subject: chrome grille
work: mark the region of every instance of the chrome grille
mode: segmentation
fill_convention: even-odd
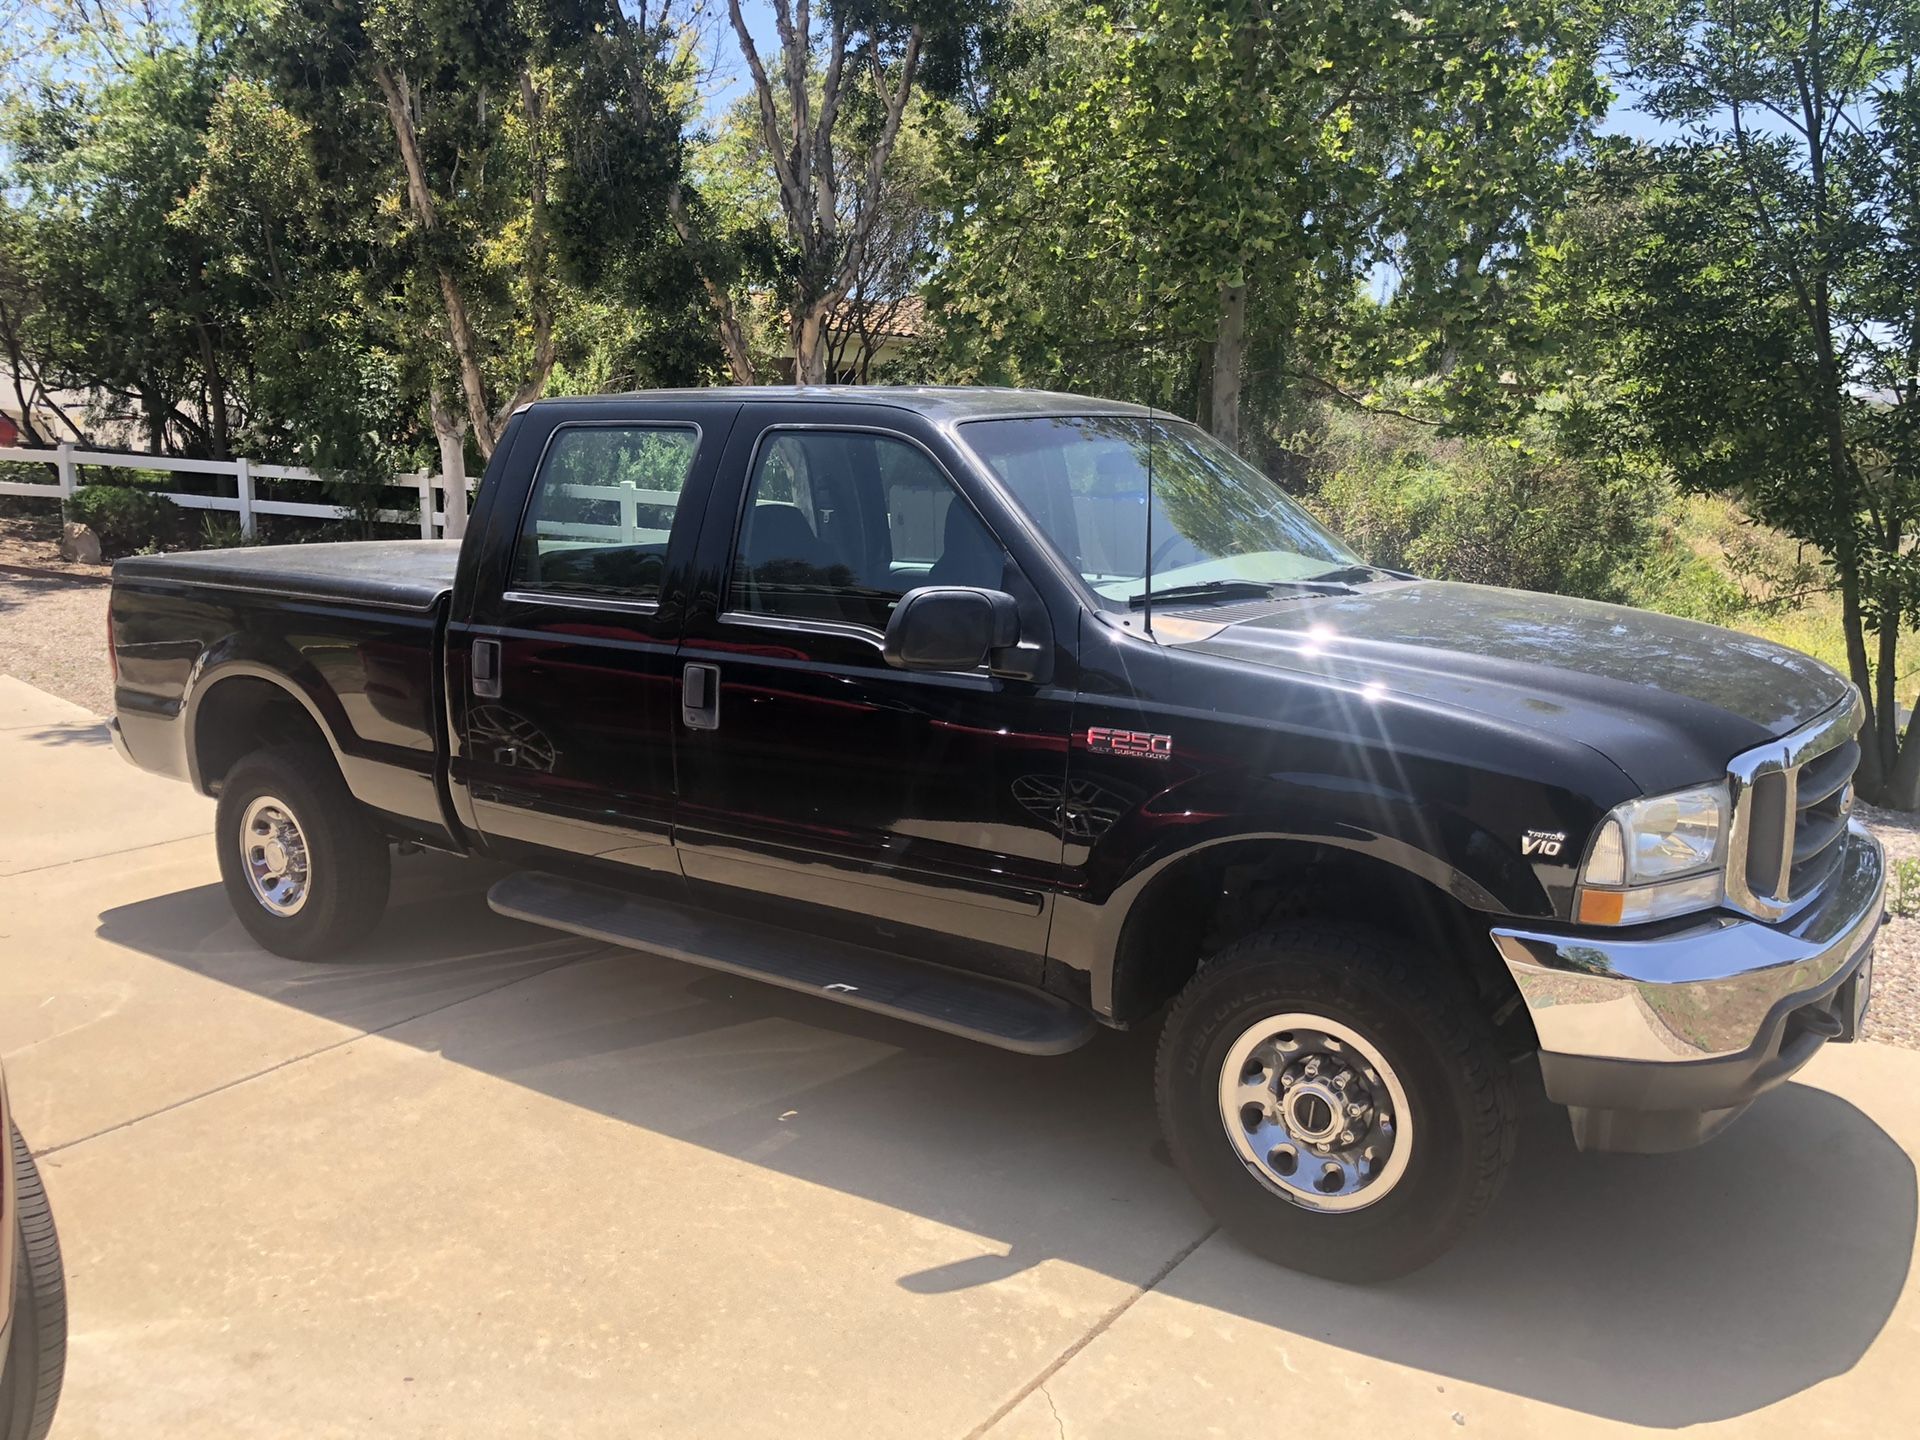
[[[1785,916],[1818,894],[1837,862],[1853,801],[1853,776],[1861,755],[1856,736],[1864,718],[1864,706],[1857,694],[1802,730],[1737,757],[1727,768],[1733,810],[1726,888],[1729,905],[1770,921]]]

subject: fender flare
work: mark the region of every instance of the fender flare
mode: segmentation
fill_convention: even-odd
[[[1054,962],[1087,975],[1092,1006],[1100,1015],[1113,1016],[1126,931],[1157,882],[1199,856],[1232,845],[1267,844],[1336,850],[1376,861],[1472,910],[1494,917],[1513,911],[1476,877],[1446,857],[1398,836],[1339,827],[1313,830],[1228,826],[1155,854],[1130,869],[1100,901],[1062,897],[1052,932],[1057,942],[1049,951]]]
[[[182,708],[188,776],[194,789],[203,794],[211,793],[201,772],[198,727],[201,708],[225,681],[241,678],[261,680],[275,687],[300,705],[323,736],[337,765],[344,767],[346,756],[339,742],[337,725],[312,695],[289,677],[286,665],[274,665],[246,653],[256,648],[243,644],[244,637],[231,637],[202,652],[186,679]]]

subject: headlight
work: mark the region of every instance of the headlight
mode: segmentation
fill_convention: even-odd
[[[1631,924],[1712,907],[1723,898],[1727,823],[1730,806],[1726,786],[1716,785],[1633,801],[1617,807],[1603,823],[1582,871],[1576,918],[1583,923],[1609,925]]]

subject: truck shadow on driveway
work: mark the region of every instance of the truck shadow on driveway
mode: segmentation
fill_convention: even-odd
[[[360,958],[334,966],[295,965],[252,948],[216,885],[155,897],[101,915],[102,937],[241,989],[339,1021],[663,1136],[982,1236],[998,1251],[896,1279],[909,1292],[931,1294],[994,1282],[1056,1258],[1142,1284],[1209,1227],[1161,1155],[1151,1103],[1152,1034],[1105,1034],[1075,1054],[1050,1060],[1012,1055],[773,988],[590,944],[492,916],[483,891],[499,871],[422,856],[397,870],[393,911]],[[1917,1227],[1915,1166],[1897,1142],[1852,1103],[1796,1083],[1768,1096],[1726,1134],[1700,1150],[1667,1157],[1578,1156],[1561,1117],[1533,1093],[1512,1178],[1488,1219],[1458,1249],[1416,1276],[1375,1288],[1344,1287],[1270,1267],[1218,1236],[1160,1283],[1162,1293],[1368,1357],[1622,1422],[1669,1428],[1747,1414],[1852,1369],[1884,1329],[1906,1281]],[[474,967],[493,967],[499,986],[449,1004],[462,971],[470,993]]]

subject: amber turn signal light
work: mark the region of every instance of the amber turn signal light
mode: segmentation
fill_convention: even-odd
[[[1622,891],[1583,890],[1579,897],[1578,918],[1580,923],[1603,925],[1617,925],[1621,923],[1624,913],[1625,895]]]

